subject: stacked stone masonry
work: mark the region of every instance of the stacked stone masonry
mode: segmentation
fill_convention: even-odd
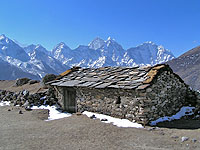
[[[195,106],[197,97],[191,89],[183,82],[181,78],[174,74],[172,70],[168,67],[159,72],[157,70],[149,71],[153,77],[147,78],[144,82],[143,88],[129,89],[118,88],[114,88],[108,87],[104,88],[80,87],[76,86],[67,88],[73,88],[76,92],[76,97],[77,111],[81,112],[84,111],[88,111],[95,112],[112,116],[120,118],[124,118],[141,123],[146,124],[161,117],[166,116],[170,116],[174,114],[179,111],[182,106],[192,105]],[[54,86],[59,103],[63,106],[64,100],[64,94],[65,87]]]
[[[166,116],[170,116],[178,112],[183,105],[187,105],[187,100],[186,98],[188,93],[188,89],[185,84],[177,80],[180,80],[174,77],[174,75],[169,72],[165,71],[160,75],[155,83],[151,86],[144,90],[136,90],[138,91],[133,90],[111,89],[101,89],[79,88],[75,90],[77,91],[76,98],[78,111],[82,111],[86,110],[88,111],[95,112],[112,116],[120,118],[124,118],[128,119],[132,121],[134,120],[138,122],[144,123],[148,123],[150,121],[155,120],[161,117]]]

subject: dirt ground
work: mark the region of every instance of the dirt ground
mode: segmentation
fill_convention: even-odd
[[[129,128],[120,128],[110,124],[103,123],[99,120],[94,120],[89,118],[84,115],[77,115],[75,114],[70,117],[51,121],[44,121],[48,116],[48,110],[39,110],[25,111],[22,107],[4,106],[0,108],[0,150],[48,150],[46,149],[55,150],[55,149],[64,150],[126,150],[183,150],[187,149],[192,150],[200,150],[200,120],[182,120],[171,122],[158,124],[159,128],[155,128],[147,126],[143,129]],[[29,90],[33,92],[39,90],[40,86],[39,84],[31,85],[25,85],[21,87],[13,87],[14,81],[0,81],[0,89],[4,89],[12,91],[19,91],[23,89]],[[182,142],[182,137],[189,137],[187,141]],[[19,114],[20,109],[23,114]]]
[[[100,150],[104,149],[115,150],[120,150],[124,149],[133,150],[158,150],[169,149],[171,150],[200,149],[200,129],[188,129],[162,128],[154,129],[151,127],[147,127],[143,129],[129,128],[121,128],[108,124],[103,123],[99,120],[94,120],[89,118],[84,115],[79,115],[81,116],[75,114],[70,117],[57,120],[49,121],[43,121],[48,117],[47,111],[43,110],[38,110],[26,111],[18,107],[4,106],[0,108],[0,149],[3,150],[38,150],[36,149],[45,150],[49,149],[53,150],[57,149],[62,150]],[[181,143],[181,137],[188,137],[190,140]],[[18,114],[21,109],[23,114]],[[198,140],[196,142],[192,141],[194,139]]]

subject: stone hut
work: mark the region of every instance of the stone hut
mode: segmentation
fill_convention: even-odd
[[[55,90],[56,95],[63,109],[69,112],[75,112],[90,111],[108,115],[120,118],[124,118],[141,123],[147,124],[151,121],[158,119],[160,117],[172,115],[179,111],[182,106],[192,104],[190,105],[195,105],[194,97],[192,92],[180,77],[174,73],[168,65],[163,64],[150,67],[113,67],[91,68],[73,68],[61,74],[60,78],[49,83]]]

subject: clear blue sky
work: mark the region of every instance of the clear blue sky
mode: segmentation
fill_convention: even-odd
[[[169,49],[177,56],[194,47],[200,44],[200,0],[0,0],[0,34],[4,34],[13,39],[25,44],[41,44],[49,50],[53,48],[57,44],[62,41],[72,48],[76,48],[79,44],[86,45],[97,36],[106,39],[109,35],[122,45],[125,49],[142,43],[146,41],[152,41]]]

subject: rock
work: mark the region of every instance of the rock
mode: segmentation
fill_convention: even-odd
[[[13,104],[13,106],[16,106],[17,105],[17,101],[14,101]]]
[[[28,99],[23,105],[25,108],[30,106],[30,102],[29,104]]]
[[[27,97],[29,95],[29,91],[25,90],[23,90],[22,95],[23,93],[24,97]]]
[[[153,128],[148,128],[148,131],[158,130],[160,128],[156,127],[151,127]]]
[[[97,116],[93,115],[89,117],[92,119],[96,119],[96,117]]]
[[[104,118],[102,119],[100,120],[102,121],[109,121],[105,118]]]
[[[19,78],[18,80],[17,78],[15,85],[13,86],[21,86],[28,83],[30,80],[31,79],[25,78]]]
[[[20,109],[19,114],[23,114],[23,113]]]
[[[76,112],[77,117],[78,116],[82,115],[82,113],[80,112]]]
[[[39,83],[41,81],[37,80],[31,80],[28,82],[31,86],[31,84]]]
[[[189,140],[189,138],[187,137],[182,137],[181,140],[183,142]]]
[[[30,106],[26,106],[28,107],[25,107],[26,112],[27,111],[31,111],[32,110]]]
[[[192,140],[193,144],[194,143],[197,141],[194,137]]]
[[[42,79],[41,83],[44,87],[46,84],[46,83],[51,81],[55,79],[56,79],[57,76],[53,74],[46,74]]]
[[[171,136],[171,138],[172,138],[176,139],[180,137],[176,136]]]
[[[6,93],[5,89],[4,91],[3,89],[0,93],[1,95],[5,95]]]
[[[165,135],[165,133],[163,132],[159,132],[160,135]]]

